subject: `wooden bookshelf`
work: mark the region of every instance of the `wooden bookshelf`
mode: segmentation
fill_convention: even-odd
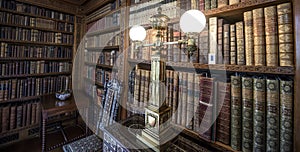
[[[61,30],[57,30],[49,28],[43,28],[32,26],[26,26],[17,24],[13,24],[3,23],[0,22],[0,25],[5,26],[16,27],[28,29],[34,29],[42,31],[53,32],[62,33],[69,34],[73,34],[73,32],[69,32]]]
[[[120,30],[120,26],[114,26],[116,27],[111,27],[104,29],[103,29],[96,31],[88,32],[86,35],[87,37],[94,36],[107,33],[114,32]]]
[[[69,75],[72,73],[70,72],[55,72],[51,73],[47,73],[31,74],[26,74],[16,75],[0,76],[0,79],[4,79],[17,78],[33,77],[43,77],[48,76],[63,75]]]
[[[73,47],[73,44],[67,44],[57,43],[41,42],[25,41],[16,40],[4,39],[0,39],[0,41],[9,43],[13,43],[15,44],[17,43],[21,44],[34,45],[40,45],[45,46],[43,45],[54,46],[60,46]]]
[[[25,58],[19,57],[21,58],[17,57],[10,57],[6,58],[0,58],[0,61],[12,61],[10,60],[20,61],[24,60],[29,61],[37,61],[41,60],[50,61],[72,61],[72,58],[35,58],[37,57],[31,58]]]

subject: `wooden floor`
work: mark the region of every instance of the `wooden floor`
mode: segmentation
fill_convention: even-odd
[[[29,139],[12,144],[7,146],[1,147],[0,148],[0,152],[40,152],[41,150],[41,141],[40,137],[34,137],[36,138]],[[64,140],[62,134],[59,132],[53,132],[55,133],[51,133],[47,134],[46,139],[47,147],[59,143]],[[65,129],[66,134],[69,140],[75,137],[84,133],[79,127],[70,127]],[[63,152],[62,147],[55,149],[51,152]]]

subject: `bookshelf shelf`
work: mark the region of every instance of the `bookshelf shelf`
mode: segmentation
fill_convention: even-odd
[[[15,129],[11,130],[1,133],[0,132],[0,136],[2,136],[2,137],[10,134],[17,133],[23,130],[30,129],[34,128],[39,127],[39,124],[34,124],[32,125],[27,126],[23,127],[22,127]]]
[[[69,21],[56,19],[54,18],[50,18],[43,16],[41,16],[29,13],[21,12],[19,12],[15,10],[11,10],[3,8],[0,8],[0,11],[2,11],[15,14],[21,15],[34,17],[39,18],[51,20],[58,22],[61,22],[73,24],[74,23]]]
[[[40,98],[42,95],[39,95],[35,96],[30,96],[18,98],[15,98],[7,100],[0,101],[0,103],[9,103],[20,102],[32,100]],[[49,95],[47,94],[42,94],[45,95]]]
[[[14,43],[14,44],[18,43],[23,44],[40,45],[56,46],[62,46],[73,47],[73,45],[71,44],[65,44],[53,43],[41,42],[25,41],[16,40],[4,39],[0,39],[1,42]]]
[[[238,72],[257,73],[269,74],[288,75],[294,75],[295,73],[295,68],[293,67],[283,67],[259,66],[238,65],[233,65],[213,64],[207,64],[191,63],[187,63],[167,62],[167,66],[172,67],[182,68],[186,69],[187,68],[191,69],[210,70],[216,70],[223,71]],[[133,59],[135,60],[129,59],[128,61],[133,64],[137,64],[139,63],[143,64],[150,65],[150,61],[141,60]]]
[[[15,24],[1,23],[0,24],[0,25],[5,26],[19,27],[21,28],[34,29],[42,31],[54,32],[61,33],[69,34],[73,34],[73,32],[70,32],[58,30],[48,28],[44,28],[29,26]]]
[[[102,64],[98,64],[95,66],[102,68],[104,68],[112,70],[113,68],[113,66],[109,65]]]
[[[116,46],[112,46],[98,47],[91,47],[85,48],[89,51],[93,52],[97,51],[95,52],[101,51],[105,51],[116,50],[117,49],[118,51],[119,47],[117,44]]]
[[[32,74],[28,74],[16,75],[0,76],[0,79],[5,79],[18,78],[33,77],[43,77],[48,76],[63,75],[69,75],[72,73],[70,72],[56,72],[52,73],[48,73]]]
[[[13,60],[20,61],[18,60],[22,61],[20,60],[33,61],[45,60],[48,61],[72,61],[72,59],[70,58],[23,58],[13,57],[9,57],[7,58],[0,58],[0,61],[9,61]]]
[[[114,26],[116,27],[112,27],[104,29],[103,29],[96,31],[89,32],[85,35],[88,37],[99,35],[112,32],[120,30],[120,26]]]

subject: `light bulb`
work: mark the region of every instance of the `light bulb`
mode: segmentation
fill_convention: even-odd
[[[180,21],[180,26],[181,30],[185,33],[199,33],[204,29],[206,24],[206,20],[205,16],[201,11],[197,10],[191,10],[187,11],[181,16]]]
[[[146,35],[146,30],[144,29],[145,28],[139,25],[136,25],[132,27],[129,32],[129,38],[130,36],[131,40],[136,41],[143,41],[145,39]]]

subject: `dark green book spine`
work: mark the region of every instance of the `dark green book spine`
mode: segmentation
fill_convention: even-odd
[[[281,80],[280,83],[280,129],[280,151],[283,152],[289,152],[293,151],[293,105],[293,89],[294,91],[293,85],[293,81],[287,81]]]
[[[245,152],[251,152],[253,147],[253,79],[250,77],[242,77],[242,151]]]
[[[267,79],[266,82],[267,93],[266,102],[267,102],[266,121],[267,130],[266,135],[266,151],[279,151],[279,105],[279,81],[275,79],[274,80],[270,79]]]
[[[205,4],[204,7],[205,5],[205,10],[210,10],[211,8],[211,0],[205,0]]]
[[[241,137],[242,122],[241,124],[242,117],[241,108],[242,110],[241,103],[241,80],[240,76],[231,76],[231,138],[230,136],[231,142],[231,147],[235,150],[241,150],[241,142],[242,136]]]
[[[266,147],[265,144],[266,136],[265,131],[266,127],[265,122],[265,111],[266,103],[265,99],[266,94],[265,89],[265,79],[255,78],[253,80],[253,89],[254,87],[253,94],[253,128],[253,145],[254,151],[265,151]]]

